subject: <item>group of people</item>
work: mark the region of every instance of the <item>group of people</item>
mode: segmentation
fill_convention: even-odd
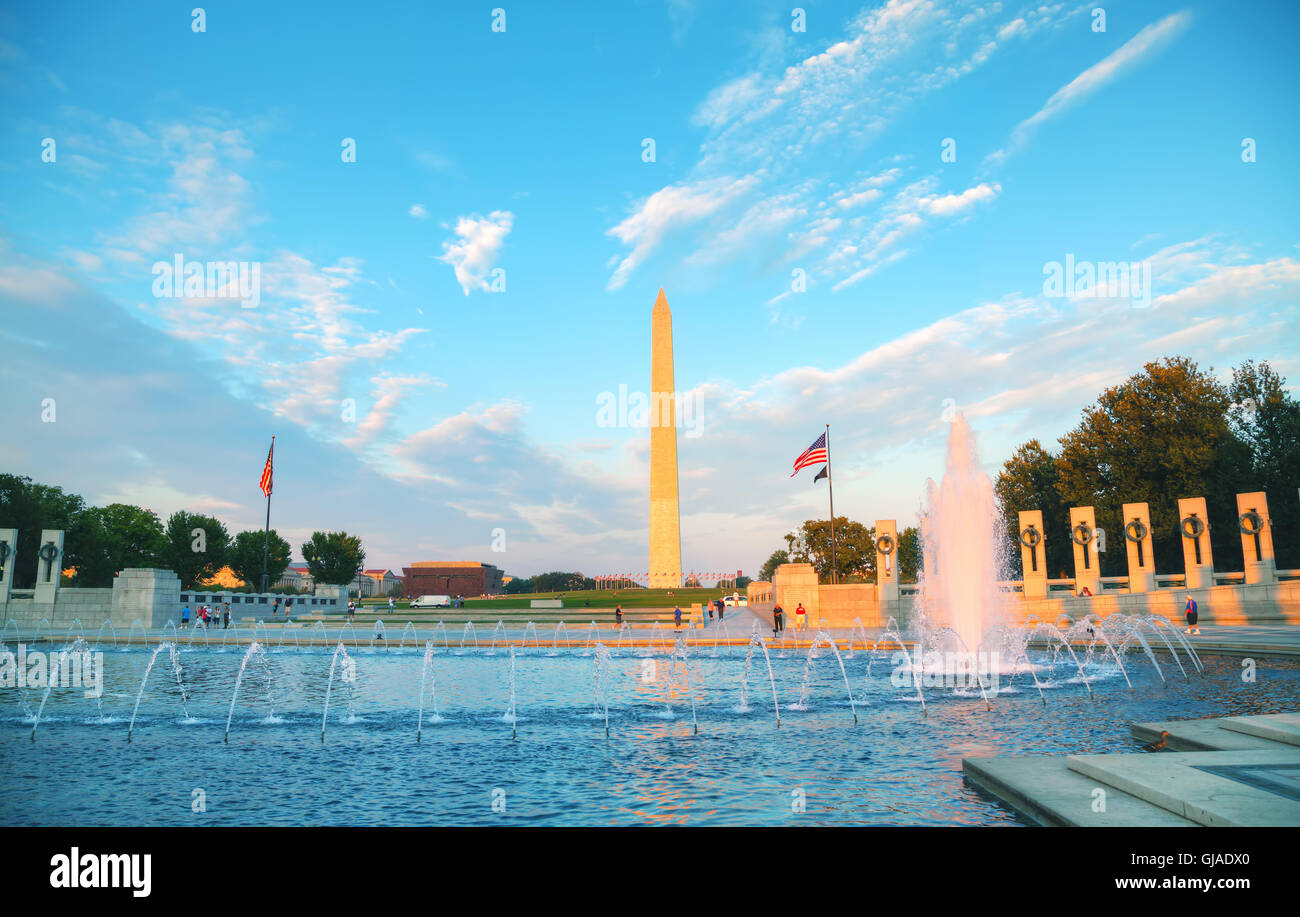
[[[215,608],[206,604],[199,607],[195,624],[202,623],[205,628],[221,626],[225,629],[229,628],[231,615],[230,606],[226,603]],[[189,626],[191,616],[191,608],[187,605],[182,608],[181,619],[181,628]]]

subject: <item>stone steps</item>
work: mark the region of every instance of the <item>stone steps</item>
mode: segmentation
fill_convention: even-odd
[[[1132,795],[1104,787],[1104,797],[1097,797],[1098,782],[1071,770],[1063,758],[1049,756],[970,758],[963,760],[963,769],[966,780],[1040,825],[1071,827],[1193,827],[1196,823]],[[1103,799],[1105,808],[1098,811]]]
[[[969,758],[962,761],[966,780],[1040,825],[1109,825],[1300,826],[1300,712],[1267,715],[1133,724],[1130,730],[1136,739],[1149,743],[1164,740],[1167,748],[1154,753],[1087,754],[1056,757]],[[1096,811],[1099,792],[1105,803],[1103,811]]]

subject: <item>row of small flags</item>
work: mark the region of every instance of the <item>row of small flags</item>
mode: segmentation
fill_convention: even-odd
[[[734,574],[729,572],[707,572],[699,573],[693,572],[686,574],[687,578],[694,578],[718,580],[737,578],[743,575],[743,571],[737,570]],[[599,582],[613,582],[630,579],[634,580],[649,577],[649,572],[639,573],[618,574],[606,575],[598,575],[593,578]],[[667,572],[659,575],[672,575]]]

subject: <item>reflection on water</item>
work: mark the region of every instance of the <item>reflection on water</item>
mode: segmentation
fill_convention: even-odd
[[[994,698],[991,712],[978,699],[927,688],[928,716],[922,716],[913,687],[891,685],[889,656],[858,653],[843,660],[861,722],[853,726],[839,666],[822,662],[807,669],[803,653],[772,657],[783,720],[778,730],[770,703],[737,712],[745,657],[698,652],[685,664],[662,651],[648,658],[627,649],[610,660],[606,676],[611,734],[605,738],[603,717],[593,717],[593,657],[548,648],[516,652],[517,740],[502,717],[509,699],[507,654],[437,652],[433,658],[441,723],[426,709],[421,743],[415,741],[423,649],[357,650],[348,701],[331,703],[327,740],[319,738],[331,653],[324,650],[271,650],[267,666],[248,667],[231,715],[231,697],[243,652],[192,647],[180,653],[190,719],[186,720],[176,682],[154,673],[143,695],[131,745],[125,741],[126,724],[150,654],[145,648],[106,652],[103,706],[72,688],[52,691],[35,742],[19,688],[0,688],[0,824],[794,824],[1016,824],[1015,816],[963,785],[959,761],[973,755],[1135,751],[1127,727],[1136,721],[1293,710],[1300,695],[1300,671],[1294,661],[1261,665],[1255,683],[1243,683],[1238,659],[1206,657],[1206,674],[1162,685],[1150,666],[1131,666],[1135,692],[1106,664],[1090,664],[1095,701],[1075,682],[1072,662],[1039,674],[1051,687],[1045,707],[1029,683]],[[806,712],[788,709],[801,693],[806,670],[811,671]],[[191,811],[194,789],[205,792],[207,812]],[[701,731],[692,730],[692,691]],[[220,741],[229,715],[230,743]]]

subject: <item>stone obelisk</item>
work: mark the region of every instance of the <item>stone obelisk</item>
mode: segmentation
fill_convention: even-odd
[[[676,588],[681,586],[681,549],[680,538],[672,322],[669,305],[661,287],[652,311],[651,334],[651,389],[649,409],[650,445],[649,587],[654,588]]]

